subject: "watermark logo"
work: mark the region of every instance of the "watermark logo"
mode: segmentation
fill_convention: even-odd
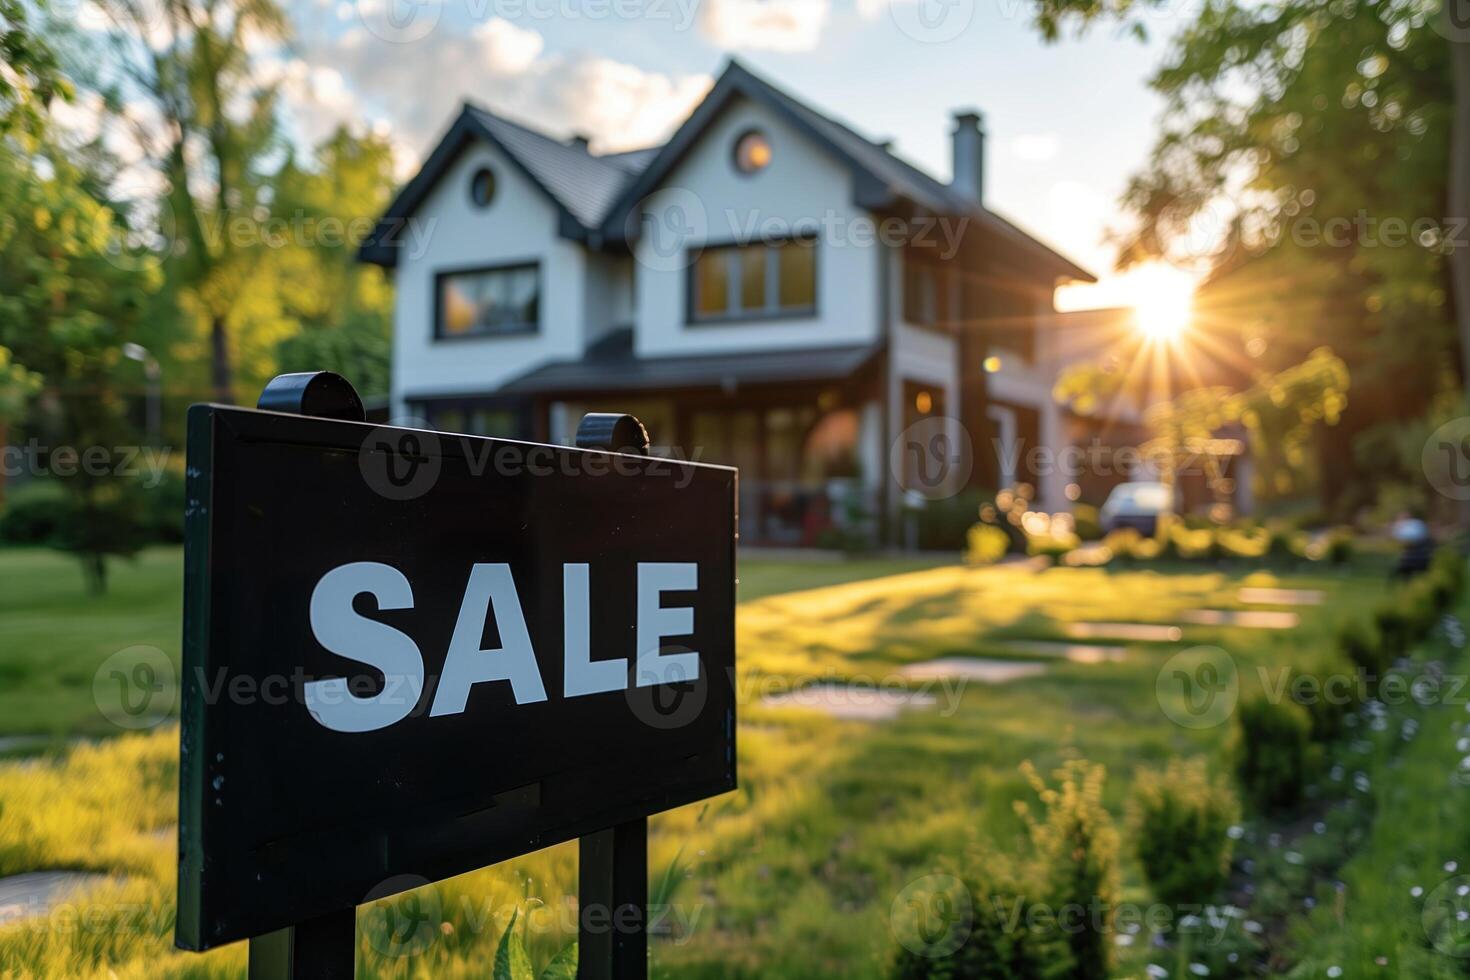
[[[976,7],[975,0],[886,0],[891,19],[903,34],[921,43],[938,44],[954,40],[966,30],[974,19]]]
[[[356,0],[355,8],[359,19],[368,32],[388,43],[412,43],[427,37],[437,25],[443,13],[443,0]]]
[[[673,663],[669,668],[673,676],[660,679],[655,677],[648,671],[639,672],[639,684],[625,690],[626,699],[635,717],[650,727],[659,730],[675,730],[687,726],[700,716],[707,702],[709,694],[708,672],[697,667],[691,672],[686,672],[679,663]],[[661,658],[693,653],[687,646],[669,645],[660,650]],[[693,677],[686,677],[685,673],[692,673]]]
[[[426,428],[406,428],[390,425],[375,428],[365,436],[359,455],[359,468],[365,481],[379,495],[394,501],[413,500],[428,492],[436,484],[442,469],[442,459],[438,435]],[[415,426],[427,425],[422,420],[412,419],[404,423]]]
[[[930,416],[904,429],[890,447],[889,463],[892,476],[902,489],[931,501],[948,499],[961,492],[968,484],[974,463],[971,439],[968,432],[958,420],[941,416]]]
[[[1461,501],[1470,500],[1470,416],[1463,416],[1444,423],[1431,434],[1422,449],[1421,464],[1426,477],[1435,490],[1447,498]]]
[[[439,939],[444,919],[441,899],[438,888],[427,879],[414,875],[400,875],[384,880],[365,896],[366,916],[363,929],[372,948],[384,957],[397,958],[413,956],[425,951]]]
[[[1161,709],[1168,718],[1182,727],[1193,729],[1211,728],[1225,722],[1234,712],[1239,696],[1239,675],[1234,660],[1225,650],[1211,646],[1196,646],[1173,655],[1165,662],[1156,678],[1156,697]]]
[[[1443,0],[1443,10],[1429,14],[1428,18],[1436,32],[1448,40],[1457,43],[1470,42],[1470,0]]]
[[[917,955],[930,958],[944,958],[959,949],[969,937],[974,923],[974,904],[970,891],[957,876],[937,872],[912,881],[897,894],[890,908],[890,931],[899,945]]]
[[[1426,937],[1439,953],[1458,958],[1470,957],[1470,875],[1459,875],[1440,883],[1426,898],[1420,915]]]
[[[138,645],[120,650],[108,657],[94,674],[93,687],[94,702],[103,716],[117,727],[128,730],[141,730],[155,727],[170,717],[177,697],[177,674],[171,660],[157,647]]]
[[[696,260],[709,233],[709,219],[702,199],[692,191],[678,187],[667,187],[647,197],[629,216],[626,231],[628,238],[640,242],[634,252],[640,264],[654,271],[669,272],[685,269]]]

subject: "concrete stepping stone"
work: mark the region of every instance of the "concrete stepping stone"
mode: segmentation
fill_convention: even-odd
[[[1005,652],[1063,659],[1076,663],[1091,664],[1121,661],[1126,653],[1126,648],[1117,645],[1072,643],[1064,641],[1030,640],[1005,641],[999,648]]]
[[[933,660],[905,665],[898,671],[905,678],[923,680],[949,678],[957,678],[992,683],[1000,683],[1040,675],[1048,669],[1049,665],[1042,663],[1028,662],[972,657],[945,657]]]
[[[1235,627],[1258,629],[1291,629],[1299,625],[1300,617],[1295,612],[1260,610],[1222,610],[1203,609],[1185,611],[1180,615],[1186,622],[1197,625]]]
[[[819,711],[839,720],[873,721],[890,720],[907,708],[932,707],[938,700],[931,694],[866,686],[831,684],[809,685],[793,691],[771,695],[762,699],[761,704],[768,707],[793,707]]]
[[[81,887],[104,881],[107,876],[91,873],[52,871],[19,874],[0,879],[0,927],[30,917],[48,915],[57,899]]]
[[[1237,594],[1238,601],[1249,604],[1278,605],[1321,605],[1325,600],[1325,592],[1321,590],[1259,587],[1241,587]]]
[[[1183,638],[1182,628],[1173,625],[1117,622],[1073,622],[1065,625],[1064,632],[1070,637],[1080,639],[1107,638],[1139,642],[1176,642]]]

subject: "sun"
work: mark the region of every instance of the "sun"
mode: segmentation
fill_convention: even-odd
[[[1192,277],[1163,267],[1156,267],[1138,272],[1130,284],[1131,300],[1136,327],[1146,339],[1161,343],[1176,342],[1189,327],[1193,314],[1193,295],[1195,282]]]

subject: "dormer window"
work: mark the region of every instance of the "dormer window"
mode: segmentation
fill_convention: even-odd
[[[470,181],[470,196],[473,203],[476,207],[483,208],[488,207],[494,198],[496,187],[496,182],[494,174],[489,168],[481,168],[475,172]]]
[[[749,175],[754,174],[766,168],[772,160],[772,148],[765,134],[761,131],[752,129],[744,132],[735,142],[733,154],[735,167],[740,173]]]

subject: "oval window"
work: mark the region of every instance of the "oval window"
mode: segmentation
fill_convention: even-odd
[[[737,140],[734,147],[734,162],[738,171],[745,174],[753,174],[764,169],[770,164],[772,157],[772,148],[765,134],[757,130],[749,130],[741,135]]]
[[[470,195],[475,206],[482,208],[488,206],[494,198],[496,184],[493,172],[487,168],[482,168],[472,176],[470,184]]]

